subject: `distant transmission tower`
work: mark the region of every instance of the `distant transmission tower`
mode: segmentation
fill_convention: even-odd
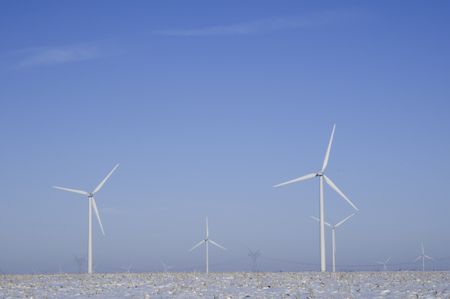
[[[251,259],[252,263],[251,270],[253,272],[257,272],[258,270],[257,260],[261,255],[261,253],[259,249],[255,251],[253,251],[249,249],[249,251],[248,255]]]
[[[76,256],[75,255],[74,260],[78,267],[78,273],[81,273],[86,260],[84,259],[86,258]]]

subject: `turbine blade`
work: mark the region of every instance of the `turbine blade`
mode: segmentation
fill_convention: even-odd
[[[226,248],[222,246],[210,239],[208,241],[212,244],[222,249],[222,250],[226,250]]]
[[[203,243],[207,241],[203,240],[201,241],[192,247],[189,251],[191,251],[203,244]]]
[[[344,219],[335,225],[335,227],[338,227],[348,220],[350,218],[356,214],[357,213],[354,213],[348,216]]]
[[[118,167],[119,165],[118,163],[108,174],[100,183],[95,189],[92,193],[94,194],[98,192],[109,178]]]
[[[316,217],[312,216],[310,216],[311,218],[319,222],[320,222],[320,219]],[[332,225],[324,221],[324,224],[329,227],[330,227],[331,229]]]
[[[96,203],[95,199],[93,198],[92,197],[92,202],[94,210],[95,213],[101,229],[103,235],[105,235],[105,234],[102,223],[100,217]]]
[[[385,262],[386,265],[391,259],[391,257],[389,257]]]
[[[424,246],[422,241],[421,243],[422,255],[426,254],[425,253],[424,250]]]
[[[208,219],[208,217],[206,217],[206,218],[206,237],[208,240],[209,234]]]
[[[278,184],[272,187],[278,187],[286,185],[297,182],[310,179],[316,177],[316,173],[311,173],[295,179],[279,184]]]
[[[335,129],[336,125],[334,123],[333,127],[332,132],[327,149],[324,160],[322,170],[322,172],[324,172],[327,166],[329,158],[331,148],[333,140]]]
[[[65,188],[66,187],[53,186],[54,189],[57,189],[70,192],[79,194],[87,196],[89,196],[89,193],[85,191],[75,189]]]
[[[422,258],[422,256],[419,256],[413,261],[416,262]]]
[[[430,260],[435,260],[433,258],[427,255],[424,255],[424,257]]]
[[[323,176],[328,185],[333,189],[343,198],[356,210],[358,211],[359,210],[348,198],[331,180],[331,179],[324,175]]]

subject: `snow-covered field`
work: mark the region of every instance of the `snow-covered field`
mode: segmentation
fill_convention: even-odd
[[[207,276],[202,273],[162,273],[116,274],[95,274],[91,276],[83,274],[33,275],[0,275],[0,298],[125,298],[198,298],[202,297],[213,298],[357,298],[450,298],[450,272],[354,272],[352,273],[213,273]]]

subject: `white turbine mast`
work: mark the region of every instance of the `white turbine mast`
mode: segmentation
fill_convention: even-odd
[[[206,274],[210,273],[209,272],[209,243],[223,250],[227,250],[224,247],[210,239],[209,237],[208,218],[206,218],[206,234],[205,239],[202,240],[191,248],[189,251],[191,251],[203,244],[205,244],[206,250]]]
[[[357,213],[353,213],[334,225],[332,225],[324,221],[324,224],[332,229],[332,272],[336,272],[335,269],[335,263],[336,257],[335,259],[336,253],[336,247],[335,243],[336,243],[335,239],[335,234],[336,228],[337,228],[347,221],[349,219]],[[311,217],[311,218],[319,222],[320,222],[320,219],[316,217],[312,216]]]
[[[86,196],[88,199],[88,206],[89,204],[88,213],[89,214],[88,221],[88,274],[93,274],[93,266],[92,243],[92,208],[95,213],[101,230],[103,235],[105,234],[96,203],[94,196],[103,186],[116,169],[118,168],[119,164],[117,164],[99,184],[92,192],[56,186],[53,187],[53,188],[69,192],[75,193]]]
[[[319,176],[320,182],[320,191],[319,206],[320,214],[319,218],[320,226],[320,250],[321,272],[325,272],[326,270],[325,245],[324,228],[325,217],[324,212],[323,180],[335,191],[351,206],[358,211],[358,209],[350,200],[335,184],[330,178],[325,175],[325,171],[327,167],[331,148],[333,140],[336,125],[334,125],[332,131],[331,135],[325,156],[321,170],[317,172],[311,173],[289,181],[273,186],[278,187],[302,181],[314,178]]]
[[[433,258],[425,254],[425,252],[423,242],[421,242],[421,255],[420,255],[415,259],[415,263],[416,262],[421,259],[422,259],[422,271],[425,271],[425,260],[434,260]]]
[[[388,263],[391,259],[391,257],[390,257],[384,261],[380,261],[376,262],[378,264],[383,266],[383,270],[386,271],[387,271],[387,265]]]

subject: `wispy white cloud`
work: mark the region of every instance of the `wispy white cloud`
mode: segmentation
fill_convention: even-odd
[[[79,45],[73,45],[58,47],[38,47],[22,49],[16,52],[17,56],[19,57],[16,66],[20,68],[50,65],[61,64],[79,61],[83,61],[93,59],[98,57],[101,55],[101,51],[97,45],[87,44],[83,44]]]
[[[323,12],[304,16],[288,17],[276,17],[248,22],[227,25],[213,26],[194,29],[175,29],[154,31],[154,34],[173,36],[208,36],[231,35],[245,35],[269,33],[270,32],[300,28],[312,27],[335,22],[350,16],[354,14],[350,12]]]

